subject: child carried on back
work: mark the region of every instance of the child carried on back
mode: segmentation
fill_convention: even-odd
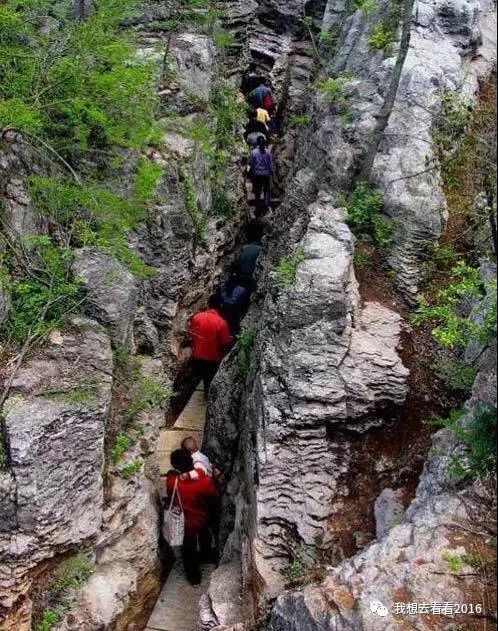
[[[194,469],[188,473],[183,474],[182,478],[187,479],[199,479],[206,476],[214,478],[218,483],[222,484],[224,483],[223,474],[217,469],[213,467],[208,457],[199,450],[199,446],[197,440],[193,437],[188,437],[182,441],[181,447],[190,452],[194,463]]]

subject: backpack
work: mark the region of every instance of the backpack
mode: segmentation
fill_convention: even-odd
[[[172,548],[182,546],[184,541],[185,531],[185,517],[180,494],[178,488],[178,476],[175,482],[175,486],[169,506],[169,508],[165,511],[162,532],[165,540]],[[174,507],[174,501],[176,496],[178,496],[179,505]]]
[[[268,90],[265,95],[264,98],[263,102],[264,108],[265,109],[269,112],[273,109],[274,105],[274,100],[270,91]]]

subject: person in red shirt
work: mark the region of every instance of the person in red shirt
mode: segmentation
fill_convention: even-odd
[[[218,501],[218,491],[212,478],[204,473],[202,469],[198,469],[199,478],[195,479],[183,479],[183,474],[187,473],[195,468],[190,451],[183,449],[172,452],[171,459],[172,469],[167,473],[166,483],[168,499],[167,506],[174,491],[176,481],[178,480],[178,490],[183,508],[185,519],[185,535],[182,550],[182,556],[187,578],[192,585],[200,584],[202,578],[200,568],[199,544],[210,546],[210,539],[203,536],[208,526],[213,509]],[[209,556],[210,550],[201,550],[204,556]],[[174,502],[178,506],[178,497]]]
[[[199,312],[192,317],[189,324],[189,333],[193,349],[193,359],[194,369],[204,383],[205,392],[207,397],[212,382],[227,349],[234,342],[228,324],[221,314],[221,298],[215,295],[210,298],[207,310]]]

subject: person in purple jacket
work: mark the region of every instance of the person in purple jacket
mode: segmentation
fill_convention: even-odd
[[[270,190],[271,186],[271,178],[276,169],[271,151],[267,147],[267,142],[266,138],[262,137],[258,139],[258,147],[253,150],[251,160],[251,170],[253,187],[256,203],[256,215],[259,216],[263,214],[268,210],[271,200]],[[263,194],[263,201],[261,198]]]

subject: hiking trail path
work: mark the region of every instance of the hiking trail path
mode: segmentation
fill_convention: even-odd
[[[200,586],[192,587],[188,582],[184,574],[181,558],[177,560],[164,585],[161,593],[144,631],[195,631],[198,621],[198,609],[195,605],[207,589],[214,566],[202,566],[203,581]],[[170,456],[173,451],[179,448],[183,439],[193,435],[201,445],[206,421],[206,398],[201,382],[193,393],[189,401],[172,428],[164,430],[160,435],[157,453],[161,476],[165,476],[171,467],[170,462]]]

